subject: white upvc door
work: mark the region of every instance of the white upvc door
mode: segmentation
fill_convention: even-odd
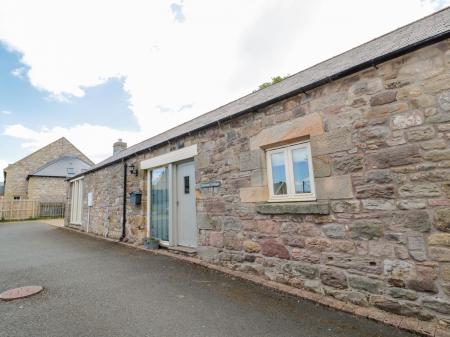
[[[197,236],[196,213],[195,182],[195,170],[194,161],[182,163],[177,165],[176,172],[176,182],[177,198],[176,202],[177,224],[177,230],[178,244],[182,246],[193,247],[197,247]]]

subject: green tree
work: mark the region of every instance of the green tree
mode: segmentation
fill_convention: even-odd
[[[284,77],[280,76],[272,77],[271,81],[269,82],[262,83],[262,84],[258,86],[259,90],[264,89],[276,83],[280,82],[285,79],[288,75]]]

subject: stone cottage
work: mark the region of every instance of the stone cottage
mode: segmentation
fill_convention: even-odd
[[[69,204],[71,208],[65,223],[98,235],[138,242],[148,235],[161,239],[161,246],[193,252],[212,263],[261,276],[274,281],[319,293],[362,306],[373,306],[383,310],[424,320],[442,320],[450,322],[450,8],[447,8],[298,73],[270,87],[253,93],[131,147],[120,146],[114,155],[72,179]]]
[[[94,163],[65,138],[63,137],[40,149],[27,156],[4,169],[4,176],[5,180],[4,189],[4,200],[18,200],[22,199],[35,200],[43,202],[66,202],[67,188],[66,178],[83,172],[91,167]]]

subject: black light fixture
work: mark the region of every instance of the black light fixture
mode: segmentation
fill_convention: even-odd
[[[132,164],[129,166],[130,174],[135,174],[133,175],[138,176],[138,168],[136,168],[134,164]]]

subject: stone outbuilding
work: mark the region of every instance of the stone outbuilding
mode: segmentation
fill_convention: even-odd
[[[162,246],[197,253],[199,257],[217,265],[262,276],[269,280],[308,290],[365,307],[370,306],[405,316],[450,323],[450,9],[447,8],[293,75],[267,88],[248,95],[131,147],[122,146],[114,155],[72,179],[66,224],[98,235],[140,243],[147,236],[158,238]]]
[[[65,138],[63,137],[40,149],[4,169],[4,176],[5,180],[4,191],[4,200],[34,200],[44,202],[66,202],[67,186],[66,179],[83,172],[90,168],[94,163]]]

